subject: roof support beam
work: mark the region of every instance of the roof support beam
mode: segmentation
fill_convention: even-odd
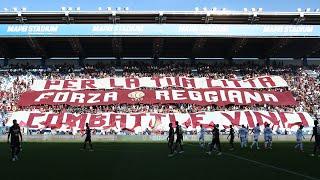
[[[212,24],[214,21],[214,17],[210,15],[212,14],[208,12],[205,17],[202,17],[201,20],[206,24]]]
[[[25,23],[27,20],[27,18],[22,16],[19,16],[16,18],[17,22],[18,20],[20,24],[25,24]]]
[[[121,58],[123,50],[122,43],[122,39],[120,38],[112,38],[112,47],[114,56],[119,59],[120,58]]]
[[[72,49],[77,56],[81,58],[85,58],[86,56],[86,54],[83,48],[79,38],[73,37],[68,39],[70,44],[72,48]]]
[[[6,58],[10,57],[8,46],[3,42],[5,41],[0,41],[0,57],[2,58]]]
[[[251,24],[256,24],[258,21],[259,23],[260,17],[258,17],[258,15],[255,11],[253,15],[248,17],[248,22]]]
[[[48,55],[47,54],[40,44],[39,44],[38,40],[34,38],[29,37],[25,40],[27,40],[27,42],[29,45],[38,56],[44,59],[48,59]]]
[[[160,56],[163,48],[164,40],[163,38],[154,38],[153,43],[153,50],[152,48],[153,57],[154,59],[158,59]]]
[[[193,45],[192,52],[192,56],[196,57],[198,55],[202,52],[200,51],[203,50],[207,42],[207,38],[197,38],[194,43]]]
[[[295,17],[293,20],[293,23],[296,24],[303,24],[303,23],[305,20],[304,14],[305,13],[301,12],[299,13],[299,17]]]
[[[320,55],[320,41],[316,41],[318,42],[314,44],[309,50],[306,54],[305,56],[306,58],[316,55]]]
[[[115,12],[112,12],[112,16],[111,16],[108,18],[109,20],[110,21],[114,24],[118,23],[119,21],[120,23],[120,16],[117,16]]]
[[[230,51],[229,51],[228,55],[229,59],[231,57],[236,57],[241,51],[248,43],[248,39],[244,38],[240,38],[242,39],[237,39],[233,44]]]
[[[167,19],[167,17],[163,16],[163,12],[159,12],[159,16],[155,17],[155,21],[160,24],[164,23]]]
[[[265,53],[265,57],[275,57],[279,52],[280,51],[286,47],[290,42],[289,38],[284,38],[286,39],[280,39],[278,43],[278,41],[276,38],[274,45]]]

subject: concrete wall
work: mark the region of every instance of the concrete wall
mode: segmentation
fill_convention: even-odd
[[[46,65],[61,65],[65,64],[78,66],[78,64],[79,64],[77,59],[48,59],[50,60],[46,60]]]
[[[23,65],[30,64],[37,65],[41,65],[41,60],[39,59],[40,60],[36,59],[11,59],[7,61],[9,62],[8,63],[9,65],[14,64],[12,65],[21,64],[25,64]]]
[[[78,66],[79,64],[77,59],[48,59],[50,60],[46,60],[46,64],[49,65],[74,64],[72,65]],[[41,65],[41,60],[35,59],[10,59],[8,62],[10,66],[10,64],[25,64],[29,63],[30,64]],[[275,60],[270,60],[271,65],[274,62],[278,63],[282,63],[285,65],[295,65],[299,66],[302,65],[302,60],[298,59],[292,60],[283,59],[283,60],[279,59]],[[117,60],[113,59],[88,59],[90,60],[85,60],[84,63],[87,64],[93,65],[98,63],[109,64],[113,62],[117,62]],[[232,61],[236,64],[241,64],[247,62],[252,61],[258,64],[264,64],[266,60],[239,59],[235,59]],[[221,59],[211,59],[203,60],[199,59],[201,60],[196,60],[196,62],[207,63],[211,64],[220,63],[224,63],[228,61]],[[162,61],[163,64],[169,64],[173,62],[177,62],[190,63],[190,60],[182,59],[184,60],[178,59],[176,60],[160,60],[158,61]],[[130,61],[133,62],[137,61],[137,62],[141,61],[149,63],[152,63],[152,60],[138,59],[134,60],[130,59],[131,60],[125,59],[121,59],[120,61],[124,63],[126,63]],[[311,59],[313,60],[308,60],[308,64],[311,65],[320,65],[320,59]],[[3,67],[4,61],[3,59],[0,59],[0,66]]]

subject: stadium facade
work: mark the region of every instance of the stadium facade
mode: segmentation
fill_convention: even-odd
[[[315,58],[320,58],[320,12],[266,12],[250,11],[246,12],[234,11],[211,11],[77,11],[27,12],[0,12],[0,51],[1,65],[5,66],[9,64],[29,62],[44,65],[48,62],[70,59],[70,61],[80,65],[90,60],[113,59],[147,59],[151,60],[175,58],[194,60],[201,59],[224,59],[229,61],[238,58],[250,59],[250,58],[263,60],[268,63],[271,59],[288,58],[295,60],[290,62],[304,63]],[[318,63],[317,60],[310,63]]]
[[[83,106],[82,102],[87,96],[81,92],[74,92],[70,99],[63,91],[54,96],[44,91],[92,90],[96,80],[100,90],[113,90],[120,87],[124,87],[124,82],[127,87],[136,86],[130,90],[113,93],[125,94],[118,97],[128,97],[125,104],[134,104],[141,103],[143,98],[147,94],[145,101],[153,106],[150,99],[158,104],[159,98],[152,99],[149,91],[140,91],[145,87],[154,89],[172,87],[203,87],[203,81],[197,86],[193,85],[198,81],[190,71],[198,69],[191,67],[183,74],[191,74],[192,77],[185,78],[171,77],[179,74],[164,73],[163,83],[156,83],[152,77],[149,84],[143,73],[134,77],[125,77],[121,66],[122,62],[135,60],[150,61],[155,64],[168,60],[167,62],[182,61],[191,64],[198,61],[212,62],[225,61],[229,66],[233,62],[249,61],[254,60],[259,63],[271,64],[273,60],[297,65],[320,64],[320,12],[261,12],[201,11],[180,12],[166,11],[160,12],[128,11],[61,11],[57,12],[0,12],[0,58],[1,72],[14,72],[7,82],[11,87],[3,87],[13,99],[9,109],[30,105],[61,105],[60,97],[73,100],[64,100],[62,104],[73,105],[77,101],[76,107]],[[246,77],[241,76],[236,80],[224,75],[220,76],[219,85],[214,87],[241,88],[241,78],[254,89],[260,88],[253,81],[257,78],[261,78],[263,83],[271,86],[261,88],[275,88],[284,87],[282,94],[291,88],[295,91],[294,98],[299,98],[301,92],[297,92],[297,86],[292,81],[299,78],[292,77],[289,84],[284,79],[288,80],[284,69],[282,76],[268,77],[266,72],[259,68],[259,77],[254,75],[254,70],[250,69]],[[52,109],[48,108],[44,114],[24,112],[28,107],[15,112],[11,119],[23,118],[24,126],[33,127],[33,118],[39,116],[38,121],[45,122],[44,127],[61,127],[61,123],[54,124],[52,117],[57,116],[71,116],[74,120],[80,116],[71,114],[50,114]],[[199,91],[192,91],[182,97],[188,97],[186,102],[195,105],[194,101],[203,101],[198,94],[204,93],[208,102],[226,101],[230,104],[243,104],[241,96],[241,91],[235,90],[230,93],[232,98],[226,99],[224,90],[220,98],[210,89],[210,93]],[[103,76],[96,74],[92,76],[75,76],[76,79],[70,80],[69,72],[85,72],[85,64],[95,64],[99,62],[109,62],[109,60],[116,62],[112,68],[116,67],[115,74],[121,76],[114,79],[109,77],[115,75],[106,71],[102,72]],[[88,116],[84,112],[81,117],[84,121],[89,119],[93,124],[101,119],[100,128],[111,128],[103,123],[109,122],[114,127],[118,126],[115,122],[133,118],[129,114],[119,119],[116,113]],[[291,117],[287,117],[282,111],[277,114],[281,120],[283,128],[290,128],[295,125],[294,120],[299,119],[310,127],[313,120],[308,114],[285,112]],[[192,123],[182,115],[166,114],[166,123],[174,119],[180,118],[185,123],[185,127],[194,130],[198,123],[197,114],[190,114]],[[14,64],[27,64],[35,65],[34,75],[27,74],[24,78],[19,79],[20,68],[15,72]],[[268,115],[250,111],[244,111],[246,118],[250,122],[250,127],[254,126],[252,115],[262,122],[263,117],[275,117],[274,113],[270,111]],[[167,92],[166,96],[164,91],[152,93],[173,100],[168,103],[181,103],[182,92]],[[65,84],[62,89],[40,89],[41,94],[26,91],[37,91],[40,86],[31,86],[31,82],[35,84]],[[67,63],[72,64],[71,71],[62,72],[53,70],[41,71],[52,64],[62,66]],[[284,95],[277,99],[275,104],[288,106],[295,105],[293,97]],[[224,118],[227,126],[232,121],[227,117],[240,116],[238,112],[227,114],[217,108],[220,117],[217,122]],[[95,103],[88,91],[89,99],[86,107],[103,105],[110,95],[94,94],[100,97],[104,97],[101,104]],[[257,93],[251,93],[247,104],[272,104],[257,99]],[[317,96],[317,85],[318,81],[314,78],[311,92],[306,87],[302,93],[312,93],[312,98]],[[91,79],[84,84],[85,89],[75,89],[77,79],[86,78]],[[213,88],[214,77],[209,73],[206,78],[211,84],[207,88]],[[312,100],[307,99],[309,103],[308,108],[316,114],[319,110],[311,110]],[[130,127],[138,127],[140,123],[126,124]],[[145,123],[139,132],[152,125]],[[50,73],[51,78],[44,78],[46,72]],[[270,92],[268,96],[276,97],[276,93]],[[211,122],[211,115],[207,114],[207,121]],[[120,129],[126,129],[126,125],[122,123]],[[140,122],[141,118],[137,119],[129,122]],[[55,80],[54,73],[58,74],[59,78]],[[235,87],[228,86],[231,81]],[[288,119],[294,123],[288,125]],[[94,65],[93,72],[98,72]],[[310,72],[318,77],[317,72]],[[156,119],[153,124],[160,124]],[[91,109],[89,113],[97,113]],[[308,110],[302,108],[299,112]],[[107,122],[105,117],[111,117]],[[155,76],[151,72],[148,76]],[[21,89],[12,89],[17,86]],[[220,74],[228,74],[226,71]],[[44,108],[40,106],[36,110]]]

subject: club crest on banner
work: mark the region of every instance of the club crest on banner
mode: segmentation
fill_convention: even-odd
[[[130,93],[129,92],[128,97],[133,101],[142,101],[144,96],[145,96],[145,93],[141,91],[135,91]]]

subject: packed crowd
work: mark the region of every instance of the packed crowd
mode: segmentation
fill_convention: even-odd
[[[93,113],[106,112],[116,112],[120,113],[139,112],[158,112],[162,113],[177,112],[185,113],[189,112],[227,110],[257,110],[280,111],[289,111],[293,112],[302,111],[308,112],[315,117],[320,116],[320,66],[299,67],[297,66],[284,66],[281,64],[273,64],[267,67],[249,62],[243,64],[229,65],[221,63],[212,64],[198,63],[193,64],[179,63],[172,63],[153,65],[148,63],[138,62],[129,62],[120,66],[115,63],[111,64],[97,64],[93,66],[88,65],[76,71],[74,67],[69,65],[51,66],[40,70],[31,65],[15,65],[10,68],[8,72],[2,72],[0,75],[0,104],[1,110],[0,117],[0,121],[3,122],[10,112],[20,110],[35,110],[59,112]],[[256,77],[265,75],[279,75],[285,79],[289,85],[289,89],[300,104],[297,106],[276,107],[268,105],[244,106],[229,105],[224,107],[220,107],[215,105],[205,106],[200,106],[192,104],[165,104],[147,105],[139,104],[135,105],[119,104],[104,106],[78,107],[73,107],[65,105],[53,106],[46,105],[40,106],[19,107],[17,104],[20,94],[29,90],[34,80],[39,79],[53,79],[100,78],[120,76],[129,77],[171,76],[200,77],[206,77],[216,79],[228,79],[232,78],[239,79],[244,79]],[[284,88],[277,88],[273,90],[280,91],[287,90]],[[120,73],[115,70],[120,68],[124,70]]]

